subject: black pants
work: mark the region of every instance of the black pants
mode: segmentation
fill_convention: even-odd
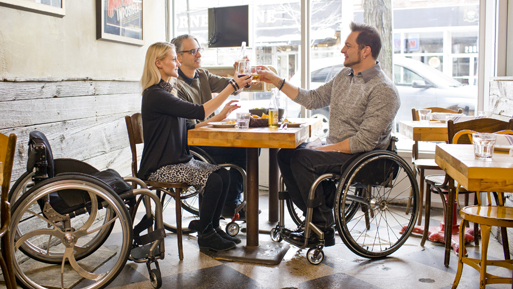
[[[315,180],[321,175],[327,173],[335,173],[340,174],[342,166],[355,155],[336,152],[326,152],[303,148],[307,145],[304,144],[295,149],[281,149],[278,153],[278,163],[288,192],[293,202],[297,206],[306,214],[308,197],[310,189]],[[325,231],[334,224],[334,219],[332,209],[332,200],[325,199],[319,206],[314,208],[313,213],[312,221],[316,226]],[[326,186],[318,186],[316,196],[334,197],[333,192],[326,192]]]
[[[234,164],[239,166],[245,170],[246,168],[246,149],[244,148],[218,147],[200,146],[199,147],[212,157],[217,164],[224,164],[229,163]],[[243,192],[243,177],[238,171],[234,169],[230,169],[229,172],[231,182],[228,189],[228,194],[226,200],[227,203],[233,202],[237,204],[241,201],[241,195]]]
[[[203,232],[211,223],[213,228],[219,227],[219,221],[226,198],[230,181],[230,176],[227,170],[221,167],[220,169],[212,173],[207,180],[204,190],[200,210],[200,220],[201,228],[200,232]]]

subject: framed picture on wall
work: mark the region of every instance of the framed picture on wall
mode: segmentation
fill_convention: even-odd
[[[64,4],[65,0],[0,0],[0,6],[3,6],[42,14],[59,17],[65,17],[65,6]]]
[[[97,24],[97,39],[119,42],[142,46],[144,44],[143,39],[143,0],[96,0]]]

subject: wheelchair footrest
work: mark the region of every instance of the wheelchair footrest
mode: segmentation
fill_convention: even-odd
[[[148,259],[150,253],[150,249],[153,244],[152,243],[142,246],[136,247],[132,249],[130,254],[133,259],[138,260],[144,259]],[[155,257],[156,256],[160,255],[160,251],[158,247],[158,245],[154,253]]]

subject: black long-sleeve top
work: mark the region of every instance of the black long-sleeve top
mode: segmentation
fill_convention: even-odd
[[[158,83],[148,88],[143,92],[141,114],[142,114],[144,146],[138,177],[143,179],[147,179],[151,173],[166,165],[182,163],[187,163],[192,159],[187,142],[187,130],[195,126],[186,120],[189,119],[205,119],[203,106],[182,100],[165,90]]]

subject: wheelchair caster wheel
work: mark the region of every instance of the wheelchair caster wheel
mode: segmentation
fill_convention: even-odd
[[[240,228],[238,224],[234,222],[229,222],[231,223],[228,223],[225,229],[226,233],[231,236],[234,237],[239,233]]]
[[[283,239],[280,232],[281,231],[276,228],[272,228],[270,232],[270,236],[272,241],[277,242],[281,242]]]
[[[156,269],[152,269],[150,272],[150,280],[153,287],[153,288],[157,289],[161,287],[162,285],[162,279],[160,270]]]
[[[324,255],[323,251],[316,248],[310,248],[307,252],[307,258],[310,264],[317,265],[319,264],[323,261],[324,257]]]

